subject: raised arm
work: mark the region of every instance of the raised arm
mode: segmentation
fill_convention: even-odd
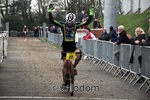
[[[49,14],[49,19],[52,24],[56,25],[61,27],[63,25],[61,23],[53,19],[52,12],[53,8],[49,8],[48,10]]]
[[[78,23],[77,28],[90,24],[91,21],[94,14],[94,7],[93,5],[90,9],[89,17],[87,21],[79,24]]]

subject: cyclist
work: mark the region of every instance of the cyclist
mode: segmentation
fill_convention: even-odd
[[[67,71],[67,62],[66,64],[67,60],[65,59],[66,55],[66,52],[76,52],[76,56],[77,56],[74,63],[74,75],[77,75],[76,65],[78,64],[81,59],[81,50],[76,48],[76,43],[75,38],[76,30],[80,27],[87,25],[90,23],[92,18],[94,14],[94,7],[93,5],[90,9],[90,14],[88,15],[90,15],[87,21],[85,22],[80,22],[82,23],[75,22],[76,18],[76,15],[72,13],[68,13],[66,16],[66,22],[60,22],[53,19],[52,12],[53,8],[49,8],[48,10],[49,14],[49,18],[50,22],[54,24],[55,25],[59,26],[61,28],[63,35],[62,50],[61,60],[63,60],[63,67],[62,71],[63,75],[63,85],[65,85],[65,78]]]
[[[28,29],[26,25],[24,25],[23,30],[24,35],[26,38],[28,30]]]

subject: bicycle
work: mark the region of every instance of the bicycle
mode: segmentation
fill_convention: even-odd
[[[66,53],[67,67],[67,72],[65,78],[65,87],[62,88],[67,89],[68,92],[70,92],[70,96],[73,96],[74,90],[74,69],[72,61],[73,60],[77,59],[76,58],[76,53],[74,52],[68,52]]]

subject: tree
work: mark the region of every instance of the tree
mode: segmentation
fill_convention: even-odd
[[[6,10],[6,15],[8,15],[8,14],[9,8],[8,10],[9,5],[11,2],[11,0],[1,0],[1,4],[3,4]]]
[[[0,0],[0,5],[3,5],[3,8],[5,8],[5,13],[6,11],[5,15],[4,12],[1,8],[1,12],[0,12],[4,18],[6,14],[7,16],[9,12],[10,3],[11,5],[12,0]]]
[[[38,11],[39,15],[38,13],[39,17],[39,21],[42,25],[43,22],[47,22],[47,20],[46,16],[48,7],[49,7],[50,1],[53,1],[51,0],[39,0],[37,1],[38,3],[38,7],[39,13]]]
[[[102,4],[102,0],[96,0],[95,5],[95,17],[98,18],[102,17],[103,15],[102,11],[103,9]]]
[[[22,31],[23,24],[24,26],[23,19],[18,15],[8,15],[3,19],[3,23],[9,22],[10,28],[10,30],[13,30]]]
[[[64,1],[66,6],[65,7],[67,11],[68,12],[72,12],[77,14],[77,15],[81,13],[82,10],[84,10],[88,16],[89,12],[89,10],[92,4],[93,5],[95,6],[96,16],[94,17],[100,18],[98,17],[103,16],[102,11],[103,10],[102,7],[102,2],[101,4],[102,0],[66,0]]]
[[[88,16],[89,12],[89,9],[91,5],[94,5],[96,9],[96,10],[95,14],[98,19],[102,14],[102,10],[101,1],[103,0],[36,0],[37,4],[34,5],[38,7],[38,9],[33,11],[32,12],[31,1],[33,0],[0,0],[0,4],[3,4],[6,9],[6,10],[5,14],[2,10],[1,13],[4,15],[2,16],[13,15],[21,16],[19,17],[22,18],[23,23],[30,27],[32,27],[32,25],[42,25],[44,21],[45,22],[49,22],[48,18],[48,14],[47,10],[49,6],[49,4],[54,4],[55,8],[56,7],[54,12],[52,13],[56,16],[53,17],[56,18],[58,20],[64,20],[66,14],[69,12],[76,13],[74,14],[78,15],[80,14],[82,10],[86,10],[85,11]]]
[[[30,24],[34,22],[31,10],[31,5],[30,5],[32,0],[13,0],[13,1],[10,8],[10,15],[21,15],[19,16],[23,19],[23,23],[29,26],[32,25]]]

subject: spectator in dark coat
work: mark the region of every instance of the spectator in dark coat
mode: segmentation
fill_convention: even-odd
[[[123,43],[127,44],[131,44],[131,42],[129,38],[128,39],[127,34],[125,30],[124,31],[124,27],[125,26],[122,25],[118,26],[118,30],[119,38],[117,42],[115,43],[118,44]]]
[[[150,27],[148,31],[148,36],[146,40],[144,39],[143,38],[140,42],[140,40],[136,40],[136,44],[138,44],[142,46],[150,46]],[[141,54],[138,58],[139,64],[141,68],[142,66],[142,56]],[[137,81],[141,83],[142,81],[142,84],[145,80],[145,79],[141,77],[141,78]],[[138,74],[141,75],[141,73]],[[143,30],[143,32],[144,32],[144,31]]]
[[[33,29],[34,33],[34,37],[38,37],[38,34],[39,28],[35,26]]]
[[[109,36],[110,34],[110,41],[112,42],[116,42],[118,39],[118,35],[116,31],[117,30],[113,30],[115,29],[111,26],[109,29],[110,29]]]
[[[135,35],[136,35],[135,39],[132,38],[130,39],[133,45],[138,45],[143,42],[142,41],[142,40],[146,40],[146,38],[144,30],[141,28],[139,27],[135,29]],[[129,36],[129,38],[130,38],[130,37]]]
[[[138,40],[137,39],[136,43],[142,46],[150,46],[150,27],[148,31],[148,36],[146,40],[143,39],[141,42]],[[142,61],[142,57],[141,54],[138,58],[140,66],[141,66]]]
[[[82,10],[78,17],[79,21],[82,22],[82,19],[86,17],[85,14],[85,12],[86,11]]]
[[[108,33],[107,34],[107,29],[103,29],[103,33],[99,38],[99,40],[103,40],[108,41],[110,40],[110,37]]]
[[[131,42],[129,38],[128,39],[127,34],[125,30],[124,31],[124,27],[125,26],[122,25],[118,26],[118,30],[119,38],[117,42],[114,44],[121,44],[122,43],[127,44],[131,44]],[[119,61],[120,51],[121,50],[118,50],[114,52],[114,54],[117,60]]]
[[[150,29],[149,27],[148,34],[146,41],[145,39],[143,39],[140,41],[136,41],[136,43],[142,46],[150,46]]]

